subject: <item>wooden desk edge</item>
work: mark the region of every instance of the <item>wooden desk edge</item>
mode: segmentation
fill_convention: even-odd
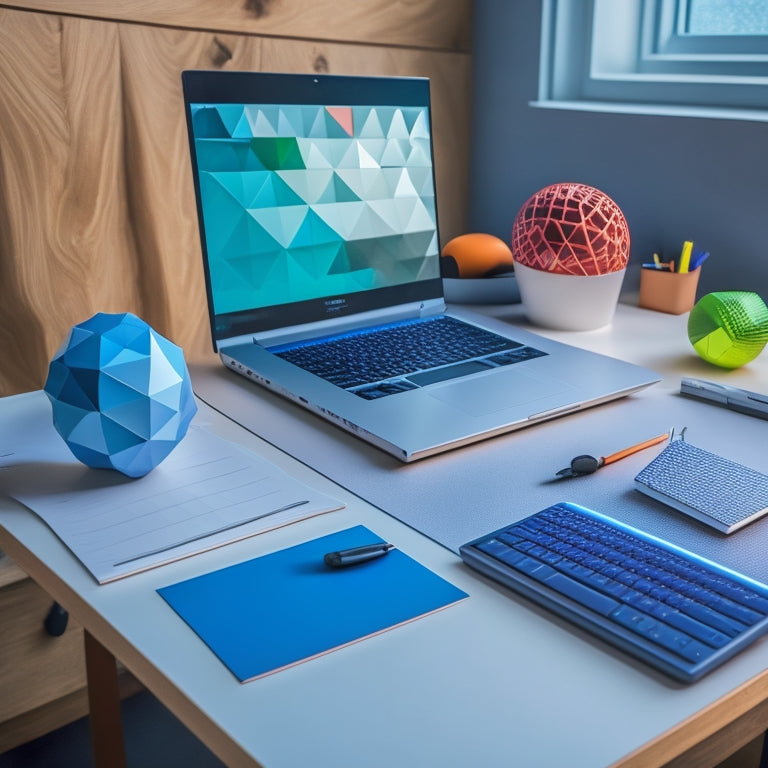
[[[52,570],[44,563],[34,558],[18,540],[0,524],[0,546],[31,578],[55,600],[61,604],[107,652],[117,659],[193,733],[227,765],[264,767],[237,743],[230,738],[175,686],[160,673],[97,612],[93,609]]]
[[[732,691],[613,764],[612,768],[648,768],[652,766],[664,766],[668,768],[703,768],[716,765],[768,729],[768,669]]]

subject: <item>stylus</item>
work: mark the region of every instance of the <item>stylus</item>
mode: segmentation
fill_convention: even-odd
[[[764,419],[768,419],[768,395],[750,391],[729,385],[694,378],[684,377],[681,381],[681,394],[719,405],[738,412]]]
[[[338,568],[345,567],[362,563],[375,559],[387,554],[395,546],[391,544],[382,542],[376,544],[366,545],[334,552],[330,552],[324,555],[324,561],[329,567]]]

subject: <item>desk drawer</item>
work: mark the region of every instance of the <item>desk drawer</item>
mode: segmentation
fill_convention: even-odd
[[[0,589],[0,723],[85,687],[86,683],[82,628],[70,619],[65,633],[58,637],[50,637],[43,628],[43,622],[52,604],[52,599],[29,578]]]

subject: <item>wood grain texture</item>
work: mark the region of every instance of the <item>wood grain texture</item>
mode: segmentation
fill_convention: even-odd
[[[10,557],[0,551],[0,589],[8,585],[22,581],[28,578],[22,569],[12,561]]]
[[[180,28],[210,30],[233,33],[346,42],[382,44],[400,47],[419,47],[452,51],[469,52],[471,45],[471,0],[401,0],[395,3],[378,0],[334,0],[331,4],[314,0],[175,0],[123,0],[119,3],[102,0],[21,0],[12,6],[53,13],[63,13],[115,21],[127,21]]]
[[[0,10],[0,148],[0,196],[4,199],[0,216],[0,351],[2,392],[38,388],[44,380],[44,365],[61,342],[67,328],[88,316],[89,310],[118,311],[138,305],[138,291],[131,229],[124,203],[126,180],[122,149],[122,109],[119,90],[120,70],[116,26],[72,18],[64,23],[53,17]]]
[[[5,694],[0,699],[0,723],[83,688],[85,684],[85,662],[83,650],[83,630],[75,621],[71,621],[63,635],[54,638],[45,633],[42,623],[53,601],[35,583],[28,579],[0,590],[0,615],[4,618],[0,627],[0,676]]]
[[[768,682],[768,672],[763,672],[701,710],[617,762],[610,768],[711,768],[754,738],[761,732],[765,732],[768,719],[768,701],[766,697]]]
[[[466,206],[471,60],[469,55],[426,50],[256,36],[125,23],[0,8],[0,347],[0,396],[43,387],[49,361],[73,325],[98,312],[134,312],[183,349],[189,363],[212,358],[197,222],[180,80],[183,68],[205,68],[429,76],[432,82],[439,223],[442,242],[463,231]]]
[[[88,693],[85,685],[76,691],[47,702],[41,706],[0,723],[0,754],[15,747],[37,738],[88,715]],[[123,669],[119,679],[121,699],[132,696],[144,690],[143,686],[129,673]],[[65,665],[70,660],[64,660]],[[82,655],[82,649],[78,652]]]

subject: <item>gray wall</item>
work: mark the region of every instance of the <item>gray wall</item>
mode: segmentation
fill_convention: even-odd
[[[528,105],[537,95],[541,7],[539,0],[474,0],[474,95],[469,218],[469,230],[489,232],[508,241],[514,216],[529,196],[549,183],[574,180],[600,188],[620,205],[629,223],[632,245],[626,288],[637,283],[640,263],[649,260],[654,250],[663,250],[665,258],[678,254],[683,241],[689,239],[712,254],[702,270],[698,295],[715,290],[753,290],[768,301],[768,248],[765,229],[768,222],[768,123],[707,119],[608,114],[533,108]]]

